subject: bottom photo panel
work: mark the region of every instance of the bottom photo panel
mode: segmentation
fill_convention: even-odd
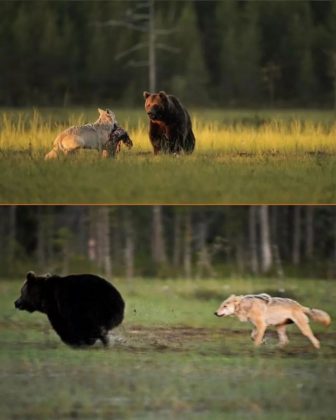
[[[209,419],[236,418],[294,419],[304,418],[335,419],[336,335],[335,320],[336,282],[336,207],[330,206],[0,206],[0,413],[2,418],[132,418],[143,419],[188,418]]]

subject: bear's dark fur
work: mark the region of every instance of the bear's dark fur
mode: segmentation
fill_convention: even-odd
[[[33,272],[28,272],[26,280],[21,290],[21,295],[15,302],[16,308],[30,312],[38,311],[46,314],[52,326],[63,342],[71,346],[92,345],[99,339],[104,345],[108,345],[108,331],[120,324],[123,320],[125,304],[118,290],[106,280],[96,275],[84,274],[69,275],[63,277],[55,275],[36,276]]]
[[[145,104],[145,110],[150,120],[149,137],[154,150],[154,155],[160,152],[169,153],[178,153],[183,152],[190,153],[194,150],[195,144],[195,138],[193,133],[191,119],[187,111],[176,96],[166,94],[163,90],[158,93],[154,93],[144,92]]]

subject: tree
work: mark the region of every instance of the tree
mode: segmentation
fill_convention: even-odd
[[[300,250],[301,242],[301,208],[298,206],[294,206],[293,211],[294,211],[293,226],[293,238],[292,257],[292,261],[294,265],[299,265],[300,261],[301,254]]]
[[[310,259],[313,257],[314,249],[314,210],[315,210],[314,206],[307,206],[305,209],[306,216],[305,227],[306,225],[305,242],[306,246],[305,248],[305,252],[306,258]]]
[[[131,280],[134,276],[134,260],[135,242],[134,237],[135,235],[133,223],[133,215],[131,209],[125,207],[124,212],[124,221],[125,243],[124,251],[125,271],[125,275],[127,280]]]
[[[264,205],[259,207],[260,231],[260,235],[261,257],[261,272],[265,273],[271,270],[272,264],[272,253],[270,236],[269,223],[269,207]]]
[[[191,253],[192,233],[192,229],[191,214],[190,209],[186,209],[184,217],[184,241],[183,260],[184,272],[185,278],[190,279],[192,276],[192,260]]]
[[[257,249],[257,212],[258,208],[255,206],[250,206],[249,209],[249,244],[250,252],[251,270],[253,274],[258,274],[259,270],[258,256]]]
[[[165,240],[163,228],[162,213],[162,206],[152,206],[152,238],[151,242],[152,246],[152,254],[153,262],[159,267],[163,267],[167,262],[167,257],[165,244]]]
[[[171,81],[170,88],[176,95],[182,98],[184,103],[189,103],[198,105],[207,103],[209,99],[208,90],[209,79],[203,56],[203,52],[201,48],[200,34],[197,26],[195,12],[190,2],[186,2],[179,18],[175,36],[175,44],[179,46],[180,51],[179,54],[184,59],[179,61],[178,67],[171,67],[174,71]],[[188,36],[184,36],[187,32]]]

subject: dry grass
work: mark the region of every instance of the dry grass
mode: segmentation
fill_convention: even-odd
[[[127,129],[134,143],[132,151],[125,150],[114,160],[102,160],[96,151],[82,151],[76,156],[46,163],[42,160],[58,132],[71,125],[96,120],[96,110],[57,110],[6,111],[1,114],[0,147],[0,203],[327,203],[336,203],[336,167],[335,163],[336,147],[336,132],[335,117],[332,112],[247,112],[196,110],[192,112],[197,144],[195,152],[190,156],[153,156],[147,133],[149,123],[141,110],[115,110],[119,123]]]

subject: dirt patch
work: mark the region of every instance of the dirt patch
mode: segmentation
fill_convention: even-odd
[[[150,351],[185,352],[190,352],[207,355],[214,353],[226,354],[226,356],[249,355],[254,355],[256,350],[250,338],[250,331],[244,329],[194,327],[182,326],[170,327],[162,326],[146,327],[134,325],[123,332],[123,337],[117,345],[127,351],[137,351],[141,352]],[[290,331],[289,335],[290,341],[287,347],[279,349],[277,346],[278,341],[276,332],[272,330],[268,330],[265,335],[265,344],[258,349],[263,355],[273,357],[275,352],[279,352],[284,356],[294,356],[298,355],[310,357],[317,357],[318,353],[302,335],[299,331]],[[324,355],[332,358],[336,357],[336,332],[322,332],[315,335],[320,339]]]

